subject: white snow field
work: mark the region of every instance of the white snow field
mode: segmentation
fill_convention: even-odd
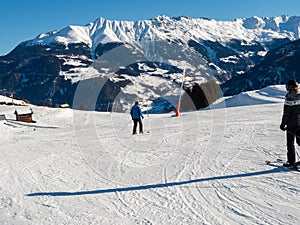
[[[0,224],[165,224],[299,224],[300,214],[300,172],[265,165],[265,160],[286,159],[285,133],[279,130],[285,92],[282,86],[272,86],[259,91],[253,91],[229,98],[224,103],[220,102],[209,109],[185,113],[180,118],[167,114],[146,115],[144,121],[146,134],[131,135],[132,125],[129,114],[92,112],[31,106],[14,106],[0,105],[0,114],[5,114],[7,119],[0,121],[1,138],[0,143]],[[33,119],[38,122],[30,124],[15,121],[13,113],[15,109],[26,112],[33,108]]]

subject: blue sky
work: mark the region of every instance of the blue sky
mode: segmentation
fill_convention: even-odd
[[[218,20],[231,20],[236,18],[256,16],[300,15],[300,0],[126,0],[27,0],[2,0],[0,7],[0,56],[8,53],[21,42],[27,40],[35,38],[38,34],[49,31],[62,28],[69,25],[84,25],[95,20],[96,18],[103,17],[107,19],[118,20],[134,20],[149,19],[159,15],[176,16],[203,17],[212,18]]]

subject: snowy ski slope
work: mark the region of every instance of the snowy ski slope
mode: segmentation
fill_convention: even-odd
[[[300,217],[300,174],[286,169],[270,167],[264,164],[264,160],[273,160],[286,157],[285,142],[285,133],[279,130],[283,103],[284,91],[283,86],[274,86],[258,91],[243,93],[220,102],[209,109],[196,112],[183,113],[179,119],[168,114],[145,116],[144,122],[146,134],[131,136],[131,122],[128,114],[89,112],[31,106],[34,112],[33,117],[38,123],[28,124],[14,121],[14,109],[26,111],[26,107],[0,105],[0,114],[5,114],[8,121],[0,121],[1,138],[0,143],[0,224],[231,224],[298,224]]]

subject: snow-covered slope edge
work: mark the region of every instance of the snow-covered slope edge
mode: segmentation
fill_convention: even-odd
[[[253,106],[263,104],[268,104],[283,103],[286,93],[285,85],[274,85],[267,87],[260,90],[249,91],[247,92],[243,92],[234,96],[225,97],[218,100],[211,105],[208,109],[227,108],[232,107],[249,106]]]

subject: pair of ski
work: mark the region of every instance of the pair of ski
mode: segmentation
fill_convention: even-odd
[[[140,134],[138,135],[148,134],[151,132],[149,131],[144,131],[146,132],[136,133],[131,134],[133,135],[137,135]]]
[[[284,161],[285,160],[279,159],[275,160],[277,161],[265,161],[266,164],[270,166],[284,168],[289,169],[291,170],[300,172],[300,161],[296,162],[293,166],[287,167],[283,165]]]

